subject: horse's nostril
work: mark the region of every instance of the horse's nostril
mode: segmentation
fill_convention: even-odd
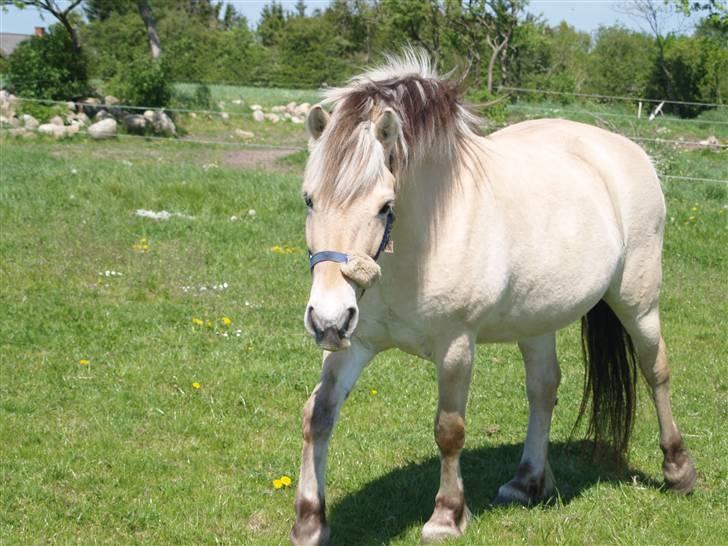
[[[352,321],[356,316],[357,310],[355,307],[349,307],[347,310],[347,316],[340,330],[343,338],[349,331],[350,326]]]
[[[321,335],[323,329],[320,326],[317,322],[316,317],[313,306],[308,306],[307,311],[307,322],[310,326],[311,329],[317,338]]]

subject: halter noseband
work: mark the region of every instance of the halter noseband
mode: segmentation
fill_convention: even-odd
[[[347,263],[349,260],[349,255],[345,253],[336,251],[324,250],[311,255],[309,252],[310,268],[311,272],[319,262],[330,261],[340,263]],[[394,214],[391,210],[387,215],[386,225],[383,237],[378,249],[373,258],[376,261],[389,242],[392,227],[394,218]]]

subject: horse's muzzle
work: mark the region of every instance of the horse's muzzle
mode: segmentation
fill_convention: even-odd
[[[314,338],[316,342],[322,349],[330,351],[337,351],[349,348],[351,344],[350,337],[357,323],[358,311],[355,307],[351,307],[347,308],[341,317],[334,321],[326,321],[318,316],[314,307],[309,305],[305,317],[305,327]]]

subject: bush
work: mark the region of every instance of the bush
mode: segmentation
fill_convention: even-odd
[[[49,120],[55,116],[65,117],[68,113],[68,109],[65,105],[47,104],[24,101],[20,101],[16,112],[19,117],[25,114],[32,115],[37,121],[44,122]]]
[[[152,108],[161,108],[168,105],[172,97],[172,87],[169,81],[168,68],[163,58],[154,62],[149,56],[137,57],[132,63],[119,63],[114,76],[108,84],[107,91],[121,99],[124,104],[135,106],[144,106]]]
[[[81,98],[88,95],[91,91],[88,81],[86,60],[82,53],[75,51],[70,36],[61,25],[53,25],[43,37],[34,36],[18,45],[9,58],[7,75],[8,87],[16,94],[23,97],[43,99],[62,100]]]

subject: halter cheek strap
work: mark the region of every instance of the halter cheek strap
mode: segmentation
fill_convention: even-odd
[[[325,250],[313,254],[309,254],[310,266],[311,272],[318,263],[326,261],[331,261],[339,263],[347,263],[349,260],[349,255],[342,252]],[[376,253],[373,258],[376,262],[382,252],[386,247],[389,241],[394,218],[393,212],[389,211],[387,218],[383,238]]]

